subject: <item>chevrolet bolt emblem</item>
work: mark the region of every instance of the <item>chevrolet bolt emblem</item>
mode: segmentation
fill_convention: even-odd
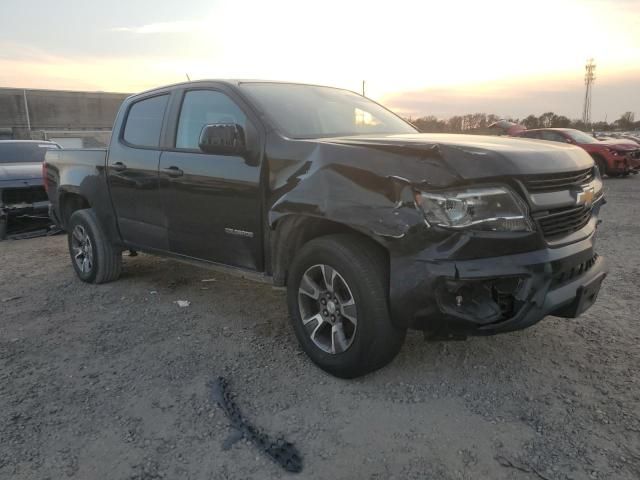
[[[576,200],[576,205],[583,205],[587,207],[591,206],[593,201],[594,195],[594,187],[588,187],[577,193]]]

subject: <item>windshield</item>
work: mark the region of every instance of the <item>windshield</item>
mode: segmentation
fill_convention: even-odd
[[[53,143],[9,142],[6,143],[0,142],[0,163],[39,163],[43,162],[46,151],[50,149],[58,149],[58,145]]]
[[[600,143],[597,139],[592,136],[578,130],[566,130],[565,133],[571,137],[575,142],[585,144],[596,143]]]
[[[246,91],[285,135],[291,138],[315,138],[378,133],[393,134],[416,133],[415,129],[399,117],[374,102],[352,92],[335,88],[293,84],[261,83],[242,83],[241,88]]]

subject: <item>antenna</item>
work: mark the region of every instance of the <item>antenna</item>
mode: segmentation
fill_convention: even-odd
[[[586,88],[585,87],[585,92],[583,112],[582,119],[584,124],[588,126],[591,122],[591,105],[592,85],[595,80],[595,73],[596,65],[593,58],[589,58],[585,66],[585,75],[584,79]]]
[[[188,81],[191,81],[190,77],[189,77],[188,73],[185,73],[186,76]]]
[[[365,93],[365,82],[366,84],[365,80],[362,80],[362,96],[366,96]]]

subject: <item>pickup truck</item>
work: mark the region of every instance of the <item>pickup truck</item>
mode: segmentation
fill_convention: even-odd
[[[43,185],[43,163],[46,151],[50,149],[61,149],[59,145],[53,142],[45,141],[21,140],[0,140],[0,241],[5,239],[8,233],[27,219],[44,220],[48,222],[47,214],[49,209],[49,201]]]
[[[351,91],[320,86],[273,82],[228,80],[188,82],[152,90],[126,98],[117,116],[109,149],[48,151],[44,171],[53,220],[67,232],[71,264],[82,281],[98,284],[118,279],[124,249],[169,256],[286,287],[292,327],[303,350],[320,368],[345,379],[360,376],[388,364],[398,353],[408,328],[423,330],[427,338],[454,339],[512,331],[531,326],[547,315],[575,318],[594,303],[607,270],[604,258],[596,253],[594,244],[599,211],[604,201],[601,177],[591,157],[581,148],[572,145],[513,138],[418,133],[414,127],[380,105]]]

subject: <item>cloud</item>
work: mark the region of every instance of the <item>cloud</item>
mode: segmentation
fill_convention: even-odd
[[[154,23],[133,27],[115,27],[110,29],[110,31],[121,32],[128,32],[138,34],[156,34],[179,33],[190,33],[201,29],[203,25],[202,22],[190,21],[173,21],[171,22],[162,22]]]

